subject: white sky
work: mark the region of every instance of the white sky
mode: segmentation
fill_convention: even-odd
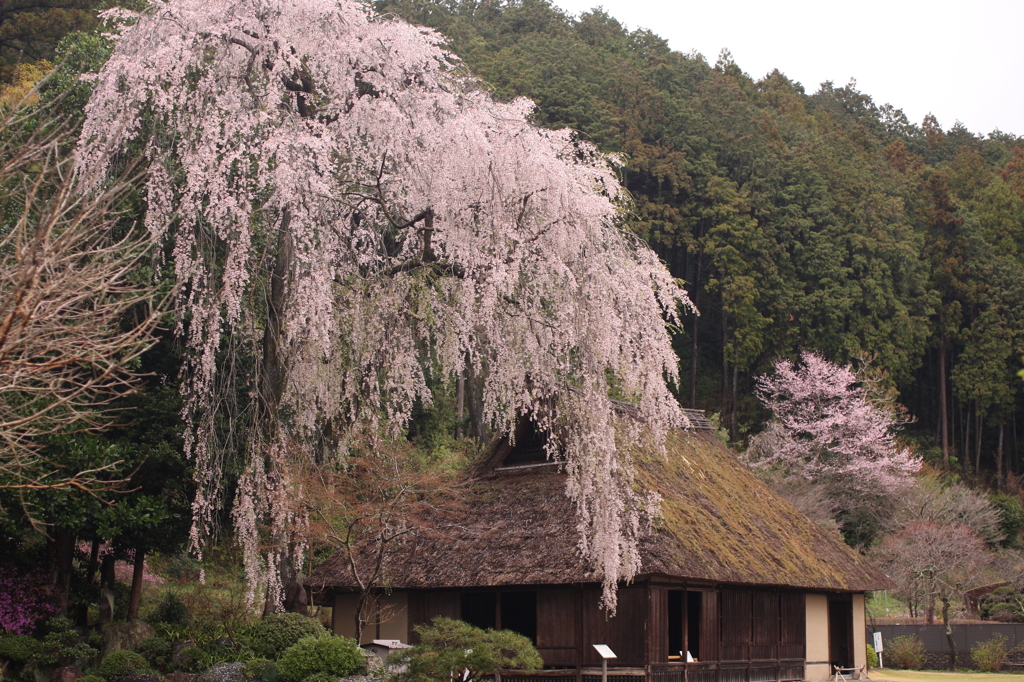
[[[670,48],[682,52],[698,51],[713,65],[722,48],[729,48],[738,67],[757,80],[776,68],[813,94],[826,79],[840,87],[854,77],[858,88],[879,104],[892,103],[918,125],[930,111],[947,131],[958,119],[972,132],[986,134],[996,129],[1024,136],[1024,0],[977,0],[973,2],[942,0],[867,0],[840,2],[825,0],[705,0],[698,2],[659,0],[552,0],[555,4],[574,16],[599,5],[629,29],[645,28],[668,40]]]

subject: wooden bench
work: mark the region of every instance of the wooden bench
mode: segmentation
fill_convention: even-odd
[[[848,668],[836,666],[833,666],[834,673],[831,679],[834,682],[838,682],[842,680],[870,680],[865,666]]]

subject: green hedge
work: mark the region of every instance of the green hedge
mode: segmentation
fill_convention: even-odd
[[[327,635],[321,636],[306,637],[287,650],[280,658],[278,666],[282,676],[289,682],[300,682],[315,674],[324,673],[342,677],[359,672],[363,664],[363,656],[354,639]]]

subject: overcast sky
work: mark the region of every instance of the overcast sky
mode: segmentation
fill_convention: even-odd
[[[996,129],[1024,136],[1024,0],[929,1],[911,0],[861,0],[857,2],[832,2],[828,0],[737,0],[692,2],[665,0],[553,0],[554,4],[575,15],[599,5],[630,29],[645,28],[668,40],[672,49],[683,52],[698,51],[713,65],[722,48],[729,48],[738,67],[757,80],[776,68],[812,93],[827,79],[842,87],[855,77],[858,89],[879,104],[890,103],[903,110],[911,122],[920,124],[926,114],[932,112],[947,131],[958,119],[972,132],[986,134]]]

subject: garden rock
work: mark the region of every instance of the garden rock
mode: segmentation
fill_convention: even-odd
[[[180,641],[174,643],[172,650],[171,662],[173,667],[179,667],[184,659],[183,654],[188,651],[197,647],[193,642],[187,641]]]
[[[50,680],[52,682],[76,682],[79,678],[83,677],[83,673],[75,666],[64,666],[55,669],[51,675]]]
[[[198,676],[198,682],[246,682],[243,670],[244,664],[240,662],[227,662],[223,663],[218,663]]]
[[[174,673],[170,673],[165,676],[165,682],[197,682],[198,676],[192,673],[186,673],[176,672]]]
[[[105,656],[120,650],[133,650],[144,640],[156,635],[155,629],[140,619],[133,619],[122,623],[111,623],[103,626],[103,636],[106,643],[103,652]]]
[[[374,653],[364,649],[359,649],[362,655],[364,660],[360,671],[365,675],[371,677],[380,677],[388,673],[382,660]]]

